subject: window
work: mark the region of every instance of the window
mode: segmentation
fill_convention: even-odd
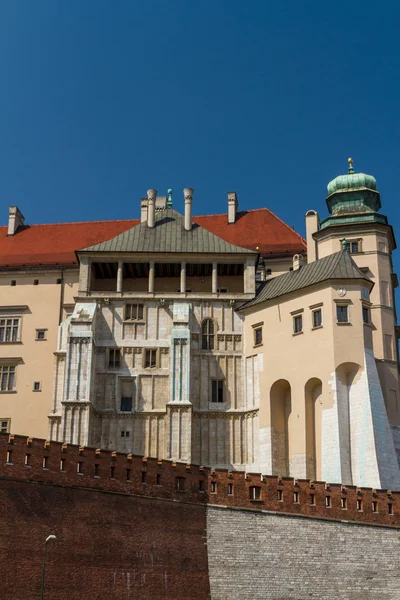
[[[10,426],[11,420],[9,419],[1,419],[0,422],[0,432],[3,433],[9,433],[10,431]]]
[[[277,498],[278,502],[282,502],[283,500],[283,490],[279,489],[277,491]]]
[[[272,270],[271,269],[267,269],[266,271],[266,275],[269,276],[272,274]]]
[[[258,327],[254,329],[254,345],[261,345],[262,343],[262,327]]]
[[[310,505],[313,506],[315,505],[315,494],[310,494]]]
[[[11,286],[16,286],[16,280],[11,280]]]
[[[262,281],[261,274],[261,272],[256,272],[255,279],[258,282]]]
[[[223,403],[224,401],[223,384],[224,384],[223,380],[212,380],[211,384],[212,388],[212,394],[211,399],[212,403]]]
[[[156,476],[156,483],[157,485],[161,485],[161,474],[158,473]]]
[[[36,329],[36,341],[39,341],[46,340],[46,329]]]
[[[126,430],[121,430],[121,438],[126,438],[130,437],[130,431]]]
[[[249,496],[250,500],[254,501],[255,500],[260,500],[261,498],[261,488],[258,486],[251,486],[249,489]]]
[[[337,322],[340,323],[348,323],[348,306],[346,305],[342,305],[338,304],[336,308],[337,316]]]
[[[134,303],[136,304],[126,304],[125,307],[125,320],[134,321],[142,321],[144,318],[144,305],[142,304],[138,304]]]
[[[233,495],[233,484],[229,483],[228,486],[228,495]]]
[[[15,383],[16,367],[9,365],[2,365],[0,368],[0,392],[8,392],[15,391]]]
[[[128,468],[126,470],[126,479],[127,481],[131,481],[131,470],[132,469]]]
[[[204,482],[203,480],[199,480],[199,489],[198,487],[199,492],[204,492]]]
[[[145,368],[156,368],[157,366],[157,350],[155,349],[148,349],[150,350],[145,350]]]
[[[372,511],[373,513],[377,513],[378,511],[378,505],[377,501],[372,501]]]
[[[293,495],[293,502],[295,503],[299,503],[299,492],[297,491],[295,491]]]
[[[211,493],[216,493],[217,489],[217,485],[215,481],[212,481],[210,485],[210,489]]]
[[[20,330],[21,318],[16,318],[11,317],[7,318],[0,318],[0,342],[4,343],[7,342],[16,342],[20,341]]]
[[[132,411],[132,397],[121,397],[121,399],[120,410],[123,412],[128,412]]]
[[[33,285],[37,286],[38,284],[39,286],[39,281],[40,280],[36,279],[33,281]]]
[[[346,242],[345,248],[349,253],[354,254],[360,252],[360,246],[359,241],[348,241],[350,242]]]
[[[370,322],[370,312],[369,307],[368,307],[364,305],[362,307],[363,322],[367,324],[371,323]]]
[[[41,390],[41,382],[39,381],[34,381],[33,384],[33,391],[36,392],[40,392]]]
[[[217,288],[217,293],[227,293],[228,291],[228,289],[226,288]]]
[[[118,368],[120,367],[121,355],[120,349],[116,348],[110,348],[109,351],[109,362],[108,364],[109,368]]]
[[[357,511],[363,511],[363,501],[361,499],[357,499]]]
[[[293,323],[294,333],[298,333],[302,332],[302,315],[298,315],[293,317]]]
[[[210,319],[205,319],[202,324],[202,350],[214,350],[214,336],[215,338],[214,329],[215,329],[214,322]]]
[[[59,277],[56,281],[57,286],[58,285],[61,285],[62,281],[61,277],[60,279]]]
[[[331,507],[331,498],[330,496],[326,496],[325,499],[325,503],[326,507]]]
[[[312,313],[312,324],[313,328],[317,328],[322,326],[322,310],[320,309],[316,310],[315,309]]]
[[[146,471],[142,471],[141,476],[141,481],[144,485],[146,482],[146,478],[147,474]]]
[[[341,500],[341,508],[343,509],[347,509],[347,499],[346,497],[342,497]]]
[[[185,490],[185,478],[183,477],[176,477],[175,480],[176,484],[175,491],[180,492],[184,492]]]
[[[393,515],[394,514],[393,509],[393,505],[392,503],[388,503],[388,513],[389,515]]]

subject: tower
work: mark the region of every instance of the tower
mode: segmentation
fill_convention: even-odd
[[[348,173],[337,177],[330,181],[327,188],[328,194],[326,201],[330,215],[320,223],[318,218],[306,218],[307,238],[315,241],[315,258],[321,258],[339,251],[344,240],[345,246],[358,266],[374,283],[369,299],[370,305],[373,348],[376,365],[399,460],[400,458],[400,394],[395,299],[394,290],[398,284],[396,275],[393,271],[392,253],[396,246],[393,230],[386,216],[380,213],[381,201],[375,178],[371,175],[355,172],[352,159],[350,157]]]

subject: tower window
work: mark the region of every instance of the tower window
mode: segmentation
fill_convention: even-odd
[[[293,323],[294,333],[301,333],[302,331],[302,315],[298,315],[293,317]]]
[[[261,345],[263,340],[263,335],[262,337],[263,330],[262,332],[262,327],[258,327],[254,329],[254,345]]]
[[[46,340],[46,329],[36,329],[36,341],[42,341]]]
[[[362,308],[363,322],[367,324],[371,323],[370,322],[370,311],[368,307],[363,305]]]
[[[205,319],[202,324],[202,350],[213,350],[214,348],[215,327],[212,319]]]
[[[33,391],[36,392],[40,392],[41,390],[41,382],[39,381],[34,381],[33,384]]]
[[[312,313],[313,328],[317,328],[322,326],[322,313],[321,309],[317,309],[319,310],[314,310]]]
[[[337,314],[337,322],[340,323],[347,323],[349,322],[348,317],[348,306],[346,305],[342,305],[338,304],[336,308]]]
[[[34,285],[36,286],[39,285],[39,279],[34,279],[33,284]]]

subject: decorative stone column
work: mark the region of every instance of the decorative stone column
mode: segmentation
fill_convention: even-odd
[[[180,283],[180,291],[181,293],[185,293],[186,291],[186,262],[182,262],[181,264]]]
[[[78,290],[79,295],[85,295],[89,292],[90,284],[90,267],[89,258],[86,256],[80,256],[79,283],[79,292]]]
[[[215,294],[217,293],[218,285],[218,265],[217,263],[213,263],[212,266],[212,293]]]
[[[117,281],[117,290],[115,290],[119,293],[122,293],[123,279],[123,262],[121,261],[118,262]]]
[[[154,293],[154,285],[155,269],[155,265],[154,261],[150,261],[149,264],[149,276],[148,289],[149,293]]]

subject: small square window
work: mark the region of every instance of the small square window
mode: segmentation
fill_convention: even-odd
[[[348,323],[348,306],[346,305],[342,305],[338,304],[336,308],[337,314],[337,322],[340,323]]]
[[[11,280],[11,286],[16,286],[16,280]]]
[[[272,274],[272,270],[270,269],[266,269],[266,275],[269,276]]]
[[[118,368],[120,367],[121,357],[121,353],[120,349],[116,348],[112,348],[110,349],[109,350],[109,362],[108,364],[109,368]]]
[[[263,334],[262,327],[258,327],[254,329],[254,345],[261,345],[263,340]]]
[[[212,380],[211,384],[212,386],[212,391],[211,402],[214,403],[223,403],[224,401],[224,384],[223,380]]]
[[[322,313],[321,309],[317,309],[319,310],[315,310],[312,312],[313,328],[321,327],[322,325]]]
[[[39,381],[34,381],[33,384],[33,391],[36,392],[40,392],[41,390],[41,382]]]
[[[39,279],[34,279],[33,284],[34,285],[36,286],[39,285]]]
[[[46,329],[37,329],[36,332],[36,339],[37,341],[41,341],[46,340]]]
[[[294,333],[301,333],[302,331],[302,315],[298,315],[293,317],[293,321]]]
[[[145,350],[145,363],[144,368],[148,369],[149,368],[156,368],[157,366],[157,350],[155,349],[148,349],[150,350]]]
[[[60,278],[59,277],[56,281],[57,285],[60,285],[62,283],[62,279]]]
[[[11,420],[9,419],[1,419],[0,422],[0,432],[3,433],[9,433],[10,431],[10,426]]]

